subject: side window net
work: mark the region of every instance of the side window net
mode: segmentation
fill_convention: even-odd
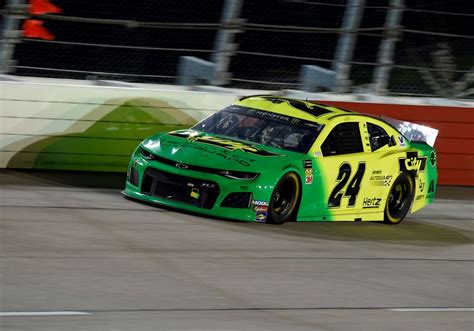
[[[324,142],[321,147],[323,156],[327,156],[349,154],[363,152],[363,147],[359,128],[359,124],[355,122],[348,123],[342,123],[333,128],[333,129]]]
[[[377,125],[371,123],[367,123],[367,127],[370,141],[371,151],[375,151],[381,148],[386,145],[390,145],[391,138],[383,128]]]

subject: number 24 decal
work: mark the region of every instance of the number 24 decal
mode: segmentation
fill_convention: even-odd
[[[352,207],[354,206],[359,192],[362,179],[366,168],[363,162],[358,164],[358,168],[356,172],[344,192],[343,190],[349,180],[352,170],[350,164],[344,163],[340,166],[339,171],[337,178],[338,183],[334,188],[329,197],[328,206],[330,208],[337,208],[341,206],[341,201],[343,196],[349,197],[348,207]]]

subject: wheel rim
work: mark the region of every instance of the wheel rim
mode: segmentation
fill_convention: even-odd
[[[388,201],[388,211],[390,215],[398,219],[405,209],[408,202],[408,197],[410,193],[410,181],[407,179],[399,183],[393,187],[390,193]]]
[[[297,184],[294,179],[290,177],[283,181],[279,183],[273,196],[271,204],[273,206],[273,210],[276,215],[283,218],[290,214],[293,210],[296,203],[297,195]]]

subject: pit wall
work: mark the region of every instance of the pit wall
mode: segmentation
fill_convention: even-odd
[[[199,92],[173,88],[131,88],[127,87],[74,85],[16,82],[0,82],[0,168],[14,168],[105,171],[124,172],[131,153],[141,140],[156,132],[186,128],[231,103],[240,96],[255,93],[255,91],[232,91],[228,93],[208,91]],[[390,117],[422,124],[437,128],[440,132],[435,146],[438,153],[439,185],[474,185],[474,111],[473,107],[427,106],[401,104],[336,101],[337,96],[320,95],[317,99],[324,103],[375,115],[383,114]],[[348,97],[341,96],[340,101]]]

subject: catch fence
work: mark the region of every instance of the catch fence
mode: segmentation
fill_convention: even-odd
[[[397,95],[432,96],[451,98],[474,98],[474,12],[468,1],[450,1],[426,2],[424,6],[414,1],[336,0],[332,1],[288,0],[225,0],[193,1],[103,0],[99,1],[55,0],[49,1],[61,9],[61,13],[17,15],[19,6],[27,1],[9,0],[2,12],[4,23],[4,37],[2,50],[3,72],[17,75],[172,84],[180,83],[183,73],[180,67],[183,56],[204,61],[197,68],[192,84],[207,83],[232,87],[279,90],[284,89],[326,90]],[[41,39],[15,36],[7,23],[16,20],[18,24],[27,19],[40,20],[55,39]],[[306,85],[302,78],[302,66],[314,66],[316,70],[311,77],[314,84]],[[329,83],[320,78],[328,72]],[[15,49],[11,55],[6,50],[8,45]],[[208,69],[210,73],[201,73]]]

